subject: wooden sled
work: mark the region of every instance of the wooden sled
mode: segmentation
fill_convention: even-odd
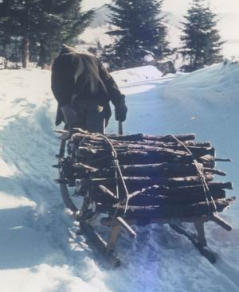
[[[130,237],[135,238],[136,234],[131,225],[145,225],[153,223],[168,224],[176,232],[187,237],[203,256],[205,256],[211,263],[215,263],[217,256],[213,251],[208,248],[204,228],[206,222],[213,221],[229,232],[233,228],[218,215],[217,210],[222,210],[233,202],[234,198],[224,199],[213,199],[209,202],[200,203],[200,208],[207,208],[208,212],[202,212],[193,216],[182,216],[188,212],[183,211],[178,213],[176,208],[177,217],[172,217],[163,216],[161,211],[167,209],[167,205],[157,209],[146,207],[142,207],[133,208],[128,201],[124,200],[114,208],[105,206],[104,201],[94,201],[96,205],[93,211],[90,205],[92,202],[92,196],[88,195],[92,191],[92,187],[86,188],[83,197],[83,203],[80,211],[75,205],[68,191],[68,185],[77,187],[66,180],[66,176],[62,169],[62,165],[66,162],[64,157],[66,142],[70,136],[68,132],[63,132],[63,138],[61,142],[60,151],[58,156],[59,162],[57,166],[60,170],[60,178],[57,180],[60,185],[60,189],[63,201],[66,207],[71,210],[75,220],[79,221],[81,230],[85,235],[104,256],[111,266],[120,266],[120,261],[115,254],[115,244],[122,230],[126,231]],[[107,239],[103,239],[91,224],[91,222],[98,214],[105,214],[106,217],[101,219],[101,224],[109,227],[109,235]],[[102,188],[93,189],[93,192],[100,191],[108,200],[115,199],[114,195],[107,187],[103,186]],[[181,223],[185,222],[193,224],[195,232],[193,233],[186,230]],[[221,183],[222,188],[232,188],[231,183]],[[121,197],[122,186],[120,187],[118,196]],[[171,206],[170,212],[173,210]],[[88,169],[89,173],[92,170]]]

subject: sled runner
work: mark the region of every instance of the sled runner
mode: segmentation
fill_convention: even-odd
[[[121,230],[125,230],[134,239],[136,234],[132,226],[137,225],[147,225],[154,223],[169,224],[173,230],[187,237],[199,251],[203,255],[213,264],[216,260],[216,254],[207,247],[204,228],[205,222],[212,221],[229,231],[233,228],[218,215],[234,201],[235,197],[227,198],[225,189],[232,189],[232,182],[214,182],[214,175],[225,176],[225,172],[215,169],[215,161],[229,161],[225,159],[216,159],[215,150],[208,142],[201,143],[195,142],[194,134],[180,135],[155,136],[142,134],[126,135],[105,135],[87,132],[80,129],[75,129],[71,131],[58,131],[61,135],[61,145],[58,157],[59,179],[56,180],[60,185],[61,194],[66,207],[71,210],[76,220],[80,222],[80,228],[84,233],[98,248],[111,263],[116,266],[120,264],[120,260],[114,255],[114,247]],[[105,240],[98,234],[92,224],[95,218],[100,215],[102,224],[109,227],[110,231],[109,239]],[[83,197],[83,203],[80,209],[75,205],[69,192],[69,188],[74,188],[74,196]],[[191,233],[185,230],[182,225],[183,222],[192,223],[195,228],[195,233]]]

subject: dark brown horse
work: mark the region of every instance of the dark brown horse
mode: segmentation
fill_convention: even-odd
[[[111,101],[115,107],[116,120],[123,121],[126,119],[127,108],[125,104],[125,97],[121,93],[116,83],[106,69],[96,57],[86,54],[82,54],[76,51],[74,48],[64,45],[59,55],[55,60],[52,67],[52,90],[58,103],[58,107],[56,121],[56,125],[57,125],[64,121],[68,128],[75,127],[80,127],[91,132],[104,132],[104,125],[107,124],[111,115],[111,111],[109,102]]]

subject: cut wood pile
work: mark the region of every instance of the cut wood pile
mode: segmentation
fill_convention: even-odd
[[[75,188],[75,194],[86,197],[85,210],[90,214],[94,208],[94,213],[107,213],[110,218],[121,216],[127,220],[133,220],[137,224],[146,224],[159,219],[165,220],[172,219],[182,219],[186,221],[196,217],[204,216],[215,221],[227,229],[227,224],[216,214],[221,212],[233,202],[234,198],[227,198],[225,190],[233,188],[231,182],[214,181],[214,175],[225,176],[225,173],[215,168],[216,161],[230,161],[226,159],[216,159],[215,150],[209,142],[196,142],[194,134],[184,135],[151,136],[143,134],[125,135],[120,136],[114,135],[104,135],[88,133],[79,129],[70,132],[62,131],[62,139],[67,142],[67,156],[59,158],[60,177],[57,182]],[[89,206],[93,203],[95,207],[89,210]]]

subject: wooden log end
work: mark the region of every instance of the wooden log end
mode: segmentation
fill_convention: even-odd
[[[215,161],[220,162],[231,162],[231,159],[227,158],[215,158]]]
[[[61,134],[68,133],[70,132],[66,130],[54,130],[54,132]]]
[[[104,195],[106,201],[108,201],[110,203],[115,203],[117,202],[117,198],[113,192],[108,189],[108,188],[103,185],[99,184],[101,185],[96,186],[96,192],[98,187],[99,192],[100,190],[101,195]]]
[[[209,173],[210,173],[222,176],[226,176],[226,173],[220,170],[210,168],[206,168],[205,166],[204,170],[204,172]]]
[[[61,184],[67,184],[68,181],[65,179],[54,179],[55,182]]]
[[[58,164],[56,165],[52,165],[53,168],[58,168],[62,167]]]
[[[121,217],[116,217],[116,221],[127,231],[132,238],[136,238],[136,234],[135,232],[125,220]]]

